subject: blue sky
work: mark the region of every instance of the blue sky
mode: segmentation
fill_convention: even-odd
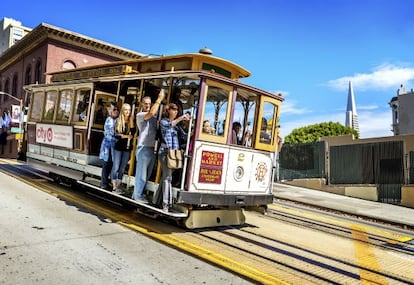
[[[168,55],[180,53],[196,52],[203,47],[209,47],[215,55],[235,62],[249,70],[253,76],[242,81],[271,92],[281,92],[285,100],[282,106],[280,123],[282,137],[286,136],[295,128],[317,123],[331,121],[344,123],[349,80],[353,84],[360,129],[360,138],[391,136],[391,111],[388,104],[402,83],[409,90],[414,87],[414,1],[406,0],[251,0],[170,1],[121,1],[77,1],[19,1],[19,6],[10,0],[0,4],[0,17],[7,17],[21,21],[23,25],[32,28],[43,22],[139,52]]]

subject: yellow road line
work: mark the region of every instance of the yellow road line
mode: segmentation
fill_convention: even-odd
[[[364,225],[364,226],[351,222],[346,222],[339,219],[330,218],[316,213],[308,213],[300,210],[292,209],[277,205],[269,205],[269,209],[270,208],[277,211],[288,213],[295,215],[298,215],[299,212],[302,217],[309,218],[315,220],[342,226],[349,228],[356,227],[360,228],[363,232],[371,232],[371,233],[386,237],[388,238],[387,242],[395,244],[399,242],[400,243],[407,242],[413,240],[413,238],[409,236],[402,235],[387,231],[368,226]]]
[[[0,158],[0,164],[8,164],[19,165],[23,163],[20,162],[15,159],[8,159]]]
[[[357,260],[357,264],[362,267],[359,271],[360,278],[362,284],[388,284],[385,277],[363,269],[364,267],[380,272],[381,268],[379,264],[373,249],[368,243],[369,236],[364,232],[364,228],[356,225],[352,227],[352,235],[354,239],[355,255]]]
[[[199,246],[193,243],[177,238],[171,234],[163,234],[154,232],[142,227],[136,226],[138,225],[119,222],[124,226],[154,238],[184,251],[190,253],[222,267],[230,270],[248,278],[256,281],[262,284],[290,284],[290,283],[256,269],[252,267],[236,261],[218,253]]]
[[[119,224],[169,245],[208,261],[238,274],[262,284],[274,284],[287,285],[291,283],[285,281],[247,265],[231,259],[216,252],[212,251],[176,237],[171,234],[159,233],[152,229],[146,225],[142,225],[134,219],[134,225],[128,221],[132,220],[128,216],[114,212],[103,207],[84,200],[70,193],[47,189],[40,189],[36,188],[37,185],[29,181],[26,181],[15,175],[11,174],[11,175],[27,184],[28,184],[39,190],[55,196],[61,197],[83,207],[90,209],[111,219],[116,221]]]

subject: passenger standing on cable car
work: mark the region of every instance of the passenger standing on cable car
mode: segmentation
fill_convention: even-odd
[[[174,103],[177,107],[178,108],[177,117],[178,117],[182,116],[184,112],[184,108],[183,104],[181,100],[181,92],[182,92],[180,87],[175,87],[172,92],[170,100],[170,103]]]
[[[183,121],[187,121],[191,118],[187,113],[177,118],[178,107],[175,103],[171,103],[166,106],[165,112],[163,118],[160,122],[160,128],[163,142],[161,144],[159,151],[159,158],[161,162],[162,170],[162,175],[159,186],[154,196],[153,203],[158,205],[158,197],[162,194],[162,205],[164,211],[169,211],[171,206],[172,196],[172,173],[175,169],[170,169],[167,165],[167,158],[168,150],[176,150],[180,149],[179,136],[181,134],[177,133],[182,129],[177,128],[177,124]]]
[[[151,174],[155,164],[156,158],[154,150],[157,132],[157,119],[156,114],[161,103],[165,96],[163,88],[159,93],[158,97],[155,103],[151,107],[151,97],[147,96],[142,99],[141,104],[143,110],[136,115],[136,123],[139,130],[136,152],[136,167],[134,191],[132,197],[135,200],[147,202],[143,194],[146,184]]]
[[[114,148],[113,165],[111,175],[113,187],[113,191],[117,194],[122,194],[123,190],[121,189],[122,179],[123,176],[130,157],[130,153],[133,145],[132,142],[133,135],[135,131],[134,120],[133,116],[131,114],[131,105],[127,103],[123,103],[120,114],[115,123],[115,136],[116,140]]]
[[[109,177],[111,173],[112,165],[112,159],[115,143],[115,121],[118,117],[119,113],[119,110],[115,102],[111,102],[110,108],[109,106],[108,111],[109,116],[106,118],[104,126],[104,137],[102,141],[100,151],[99,158],[103,160],[103,163],[102,167],[100,187],[106,190],[110,190],[109,183]]]

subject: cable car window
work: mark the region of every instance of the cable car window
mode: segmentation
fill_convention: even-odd
[[[173,91],[169,100],[174,103],[178,103],[179,107],[183,109],[179,111],[183,113],[183,114],[187,113],[191,111],[191,107],[198,105],[200,79],[194,79],[187,77],[183,77],[181,78],[176,78],[173,83]]]
[[[43,119],[46,120],[52,121],[54,117],[54,115],[56,104],[58,97],[58,92],[54,90],[55,91],[47,91],[46,96],[45,106],[44,110]]]
[[[99,93],[98,95],[97,93],[94,109],[95,107],[94,116],[94,123],[93,127],[102,129],[105,121],[108,115],[108,109],[110,106],[111,101],[116,103],[116,95],[111,94],[107,93]],[[122,101],[121,97],[117,103],[121,107],[123,103],[123,99]]]
[[[226,88],[212,85],[209,85],[207,89],[207,93],[203,117],[202,122],[201,134],[212,135],[216,137],[222,137],[224,138],[227,134],[227,127],[226,121],[228,116],[228,112],[229,100],[231,97],[231,91],[229,86],[227,90]]]
[[[90,94],[90,90],[86,90],[76,90],[75,108],[72,119],[73,122],[84,122],[87,120],[89,107]]]
[[[56,118],[56,120],[60,121],[64,121],[68,122],[70,115],[74,91],[70,89],[66,90],[62,90],[60,93],[59,105],[58,112]]]
[[[252,137],[254,133],[254,121],[257,103],[256,102],[257,98],[257,94],[241,89],[237,90],[237,96],[235,105],[234,110],[233,119],[233,123],[232,144],[243,145],[241,146],[252,147]],[[236,127],[239,126],[239,128]]]
[[[272,140],[273,142],[275,128],[273,128],[274,118],[276,118],[277,112],[277,107],[273,104],[269,102],[264,102],[263,111],[261,122],[260,137],[260,142],[266,144],[272,144]]]
[[[30,117],[30,120],[36,121],[40,121],[42,116],[43,105],[45,96],[45,93],[43,92],[36,92],[34,93],[33,93]]]

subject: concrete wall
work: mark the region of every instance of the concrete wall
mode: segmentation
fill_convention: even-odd
[[[289,181],[283,181],[283,183],[290,185],[312,189],[335,194],[341,195],[373,201],[378,201],[378,196],[377,189],[376,185],[325,185],[325,179],[311,178],[313,179],[297,179]],[[414,185],[413,187],[412,194],[411,200],[412,199],[414,205]]]
[[[318,190],[335,194],[341,195],[345,195],[345,188],[344,186],[332,185],[326,185],[326,180],[324,179],[314,178],[310,178],[308,179],[297,179],[285,181],[283,181],[283,183],[294,186],[303,187],[311,189]]]
[[[412,208],[414,208],[414,185],[403,185],[401,191],[401,205],[404,206]]]
[[[377,188],[374,184],[374,186],[365,185],[367,186],[346,186],[345,189],[345,196],[346,196],[363,199],[366,200],[374,201],[378,201],[378,197]]]

